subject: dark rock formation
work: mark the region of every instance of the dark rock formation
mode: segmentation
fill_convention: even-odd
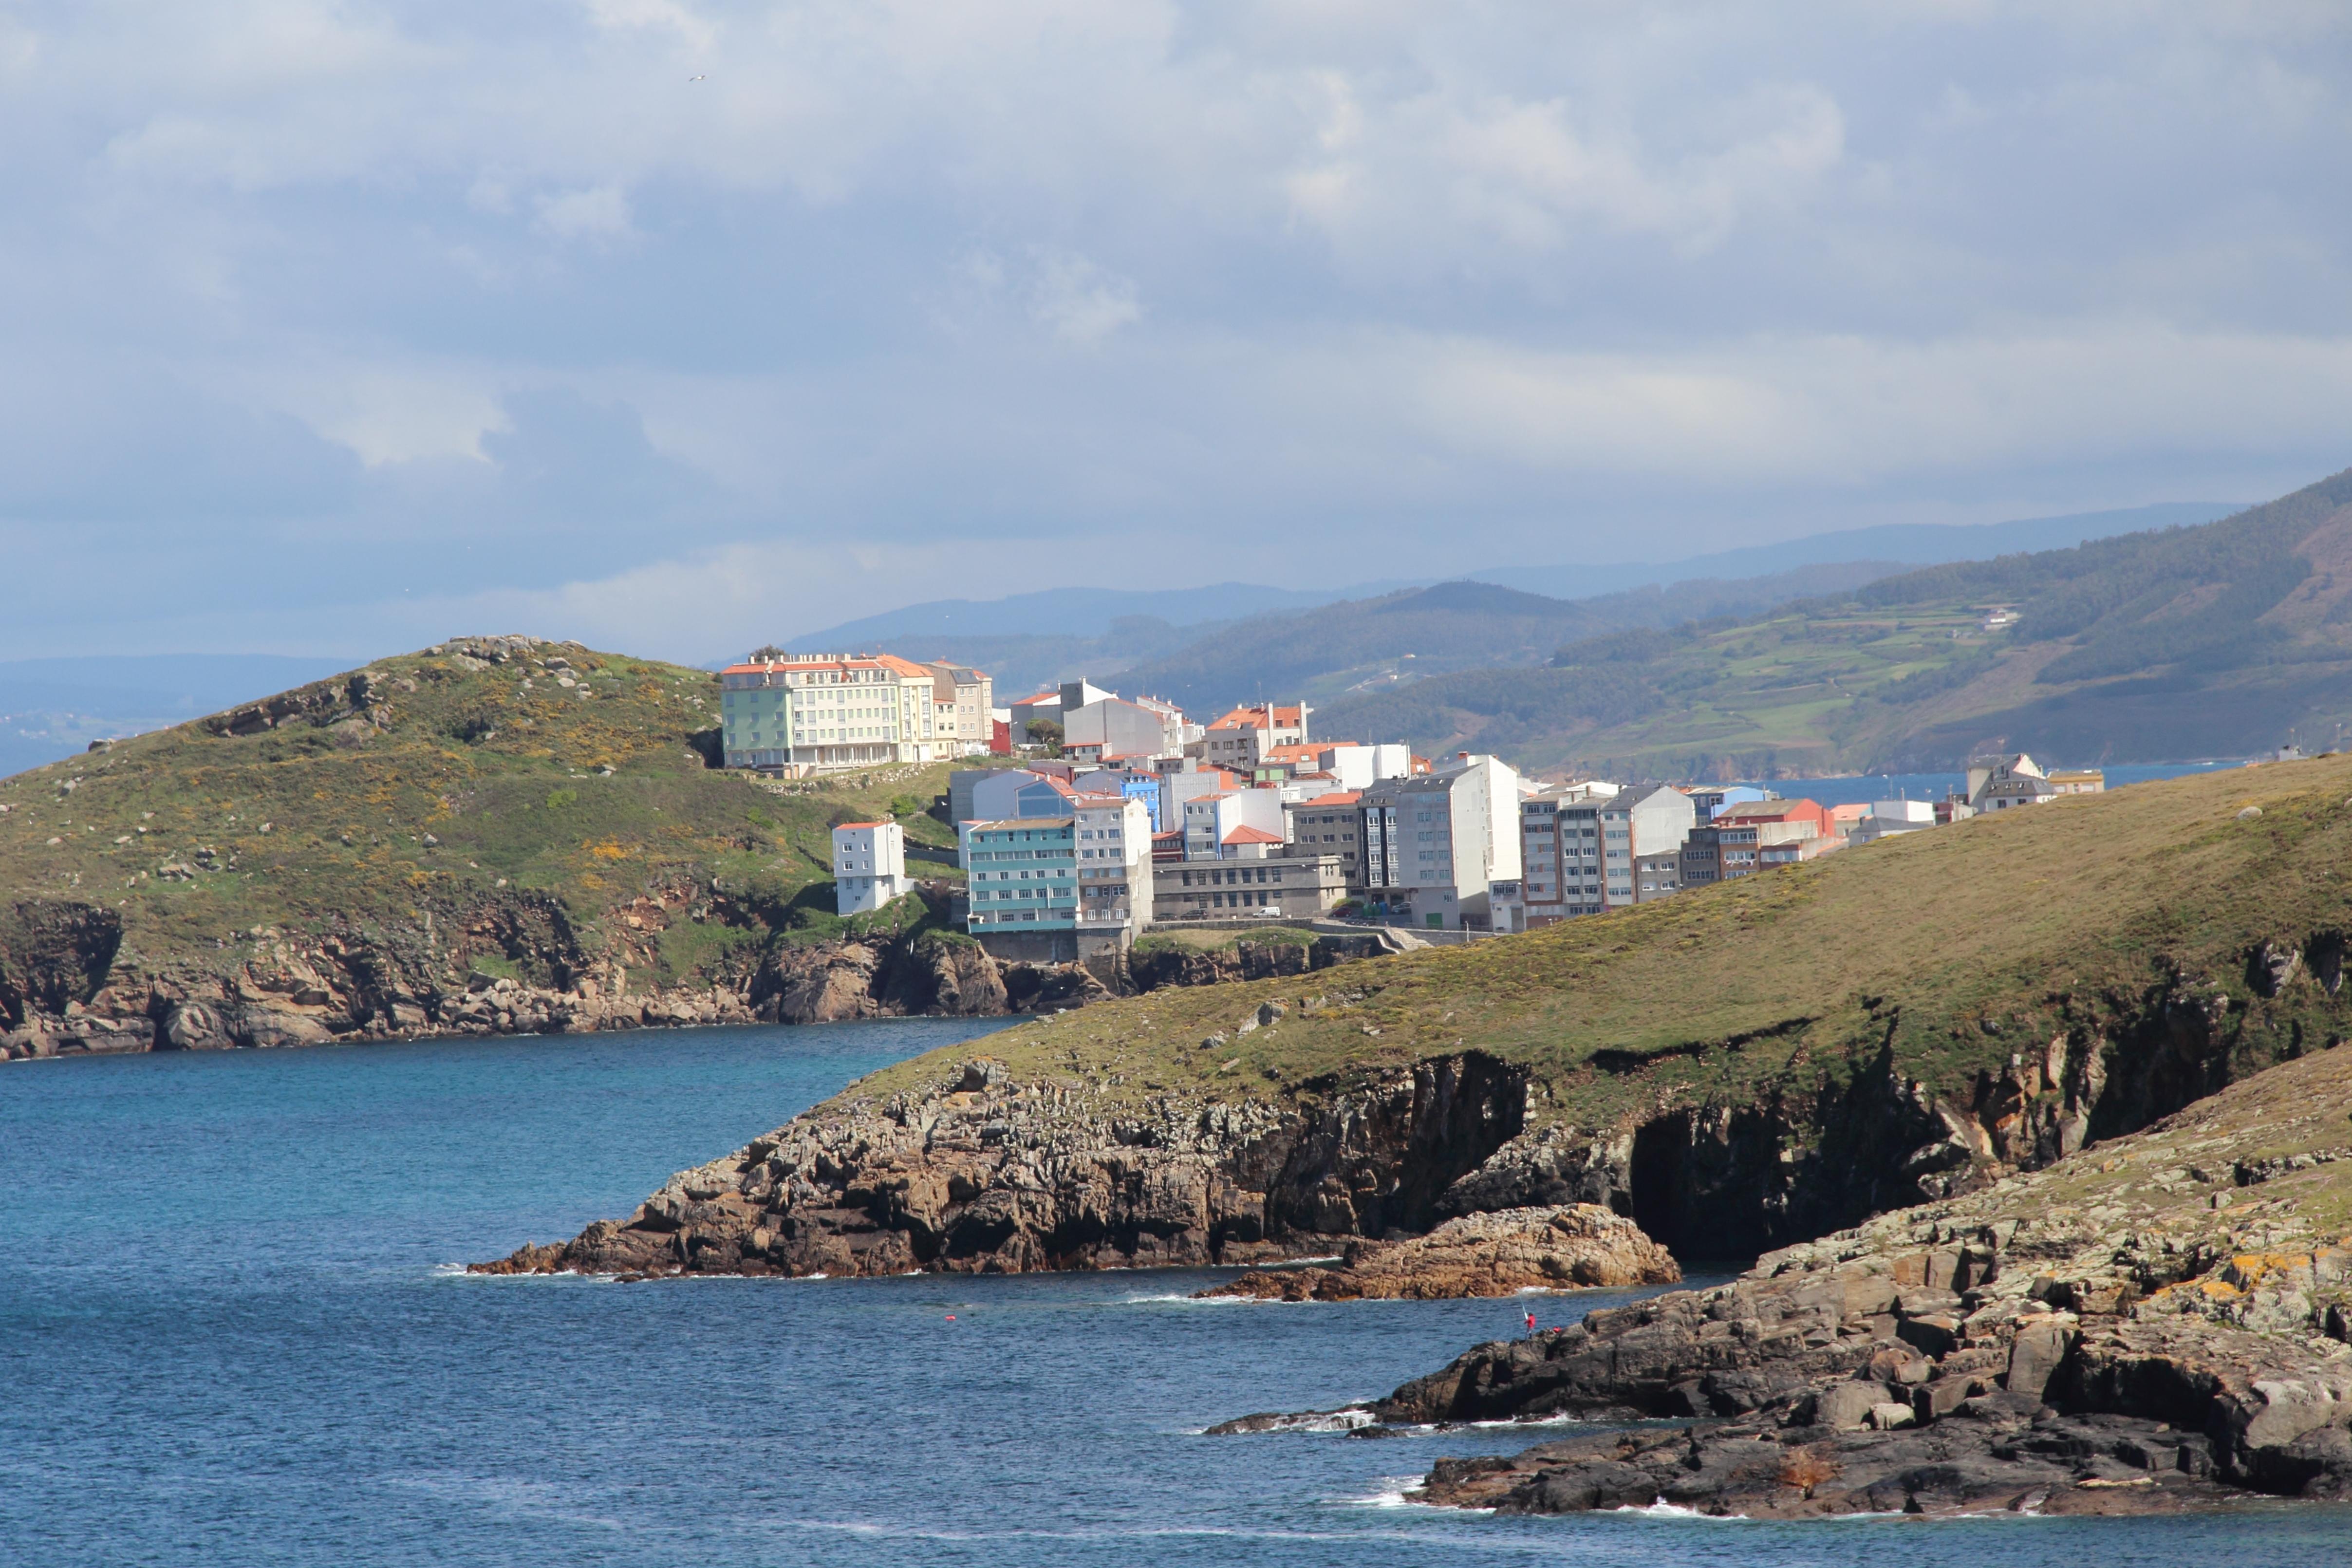
[[[1477,1348],[1361,1411],[1361,1420],[1395,1425],[1579,1416],[1696,1422],[1686,1433],[1611,1433],[1539,1446],[1514,1458],[1442,1463],[1429,1479],[1428,1500],[1531,1512],[1665,1502],[1750,1515],[2005,1507],[2107,1511],[2177,1507],[2244,1490],[2352,1498],[2352,1346],[2345,1343],[2352,1285],[2351,1051],[2274,1068],[2143,1132],[2039,1172],[1768,1256],[1735,1283],[1589,1314],[1579,1326]],[[1231,1423],[1237,1432],[1342,1420],[1343,1412]]]
[[[1478,1052],[1429,1059],[1369,1082],[1313,1081],[1279,1104],[1223,1104],[1169,1094],[1120,1104],[1066,1083],[1014,1083],[989,1058],[974,1058],[927,1092],[831,1102],[719,1162],[677,1174],[625,1222],[601,1221],[562,1247],[527,1247],[487,1270],[875,1274],[920,1269],[982,1271],[1248,1262],[1331,1251],[1349,1237],[1425,1229],[1434,1219],[1434,1195],[1518,1130],[1525,1110],[1525,1076]]]
[[[1196,1295],[1287,1300],[1384,1299],[1430,1300],[1507,1296],[1524,1290],[1553,1290],[1678,1282],[1684,1276],[1673,1258],[1631,1221],[1596,1205],[1573,1205],[1481,1214],[1446,1221],[1427,1235],[1398,1242],[1350,1243],[1341,1267],[1255,1271]]]

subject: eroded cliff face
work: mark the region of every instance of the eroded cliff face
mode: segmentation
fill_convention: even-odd
[[[1896,1065],[1892,1018],[1871,1024],[1882,1045],[1845,1075],[1788,1073],[1736,1103],[1690,1103],[1598,1128],[1576,1126],[1572,1096],[1491,1052],[1459,1048],[1384,1079],[1324,1079],[1273,1093],[1137,1095],[1132,1085],[1049,1074],[1017,1078],[994,1064],[880,1104],[851,1096],[814,1110],[749,1150],[681,1175],[635,1215],[517,1256],[512,1266],[644,1274],[674,1271],[878,1272],[914,1268],[1021,1268],[1234,1262],[1343,1247],[1348,1239],[1421,1235],[1448,1218],[1583,1202],[1614,1210],[1685,1259],[1747,1257],[1858,1224],[1874,1214],[1963,1195],[2147,1121],[2264,1064],[2283,1041],[2253,1030],[2214,986],[2171,975],[2140,995],[2104,999],[2066,1030],[2011,1050],[2001,1071],[1980,1073],[1963,1097],[1937,1093]],[[2277,993],[2311,986],[2323,1016],[2336,1006],[2328,963],[2279,958],[2305,949],[2267,945],[2252,962]],[[874,972],[833,959],[806,972],[799,994],[875,994]],[[1274,998],[1207,1041],[1221,1047],[1286,1014]],[[1784,1031],[1703,1049],[1787,1048]]]
[[[1139,991],[1321,968],[1356,954],[1345,940],[1220,953],[1149,954],[1132,967],[1120,958],[1085,965],[1001,963],[970,942],[935,931],[814,942],[785,934],[753,942],[706,969],[670,976],[660,963],[658,938],[689,921],[763,933],[751,914],[691,881],[655,889],[605,912],[601,934],[588,937],[559,900],[522,892],[462,905],[426,903],[411,923],[329,921],[321,931],[264,927],[222,936],[216,963],[152,967],[127,945],[114,911],[73,900],[24,900],[0,917],[0,1061],[81,1054],[300,1046],[333,1042],[761,1023],[807,1024],[894,1016],[984,1017],[1067,1009]]]
[[[1012,1083],[992,1059],[973,1057],[934,1088],[878,1101],[852,1098],[819,1108],[719,1162],[679,1173],[626,1220],[598,1222],[569,1244],[525,1247],[486,1272],[872,1274],[1239,1263],[1335,1250],[1349,1237],[1414,1233],[1434,1222],[1436,1196],[1519,1131],[1526,1108],[1525,1074],[1479,1052],[1425,1059],[1406,1070],[1360,1081],[1310,1081],[1279,1101],[1223,1104],[1175,1094],[1121,1100],[1076,1083]]]
[[[1734,1283],[1588,1314],[1576,1325],[1478,1348],[1360,1411],[1241,1418],[1225,1429],[1587,1417],[1693,1423],[1677,1431],[1613,1432],[1538,1446],[1515,1458],[1443,1462],[1430,1476],[1426,1500],[1517,1511],[1562,1511],[1656,1501],[1757,1516],[2029,1507],[2050,1511],[2112,1511],[2189,1506],[2243,1490],[2318,1497],[2352,1497],[2352,1051],[2333,1052],[2263,1073],[2145,1131],[1985,1188],[1769,1255]]]
[[[2330,931],[2259,944],[2245,954],[2242,973],[2200,976],[2165,970],[2141,992],[2065,999],[2055,1028],[2036,1036],[1994,1025],[1983,1036],[2006,1065],[1979,1071],[1964,1091],[1939,1093],[1902,1068],[1892,1045],[1901,1020],[1890,1013],[1868,1020],[1882,1046],[1845,1077],[1791,1072],[1735,1100],[1705,1099],[1601,1128],[1578,1124],[1572,1104],[1537,1107],[1528,1131],[1442,1197],[1444,1214],[1569,1202],[1600,1203],[1633,1217],[1683,1258],[1738,1259],[1853,1226],[1879,1212],[1963,1194],[2144,1127],[2267,1066],[2333,1046],[2352,1029],[2342,1007],[2343,936]],[[1591,1066],[1610,1075],[1640,1074],[1643,1063],[1600,1051]],[[1769,1036],[1691,1047],[1694,1052],[1769,1049]]]

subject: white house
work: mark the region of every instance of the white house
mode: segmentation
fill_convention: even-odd
[[[833,830],[834,871],[837,892],[837,913],[844,916],[872,911],[913,889],[913,884],[905,872],[903,829],[894,821],[842,824]]]

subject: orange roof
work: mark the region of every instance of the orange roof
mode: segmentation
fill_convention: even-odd
[[[1280,836],[1254,826],[1244,825],[1236,827],[1225,836],[1222,841],[1224,845],[1262,844],[1279,844],[1285,841]]]
[[[877,669],[887,668],[875,658],[803,657],[775,660],[742,663],[728,667],[721,674],[764,673],[776,670],[841,669]]]
[[[888,826],[887,822],[876,821],[874,822],[852,822],[835,825],[836,831],[843,829],[852,829],[873,828]]]
[[[1361,791],[1345,791],[1327,794],[1297,804],[1305,805],[1350,805],[1360,803]]]
[[[1301,722],[1300,709],[1296,706],[1286,707],[1260,705],[1237,707],[1210,724],[1209,729],[1262,729],[1284,726],[1296,727]]]
[[[877,662],[900,674],[918,677],[927,680],[934,679],[934,672],[917,663],[885,653],[877,656]]]
[[[1013,707],[1029,706],[1049,701],[1057,706],[1060,702],[1060,694],[1057,689],[1039,691],[1026,698],[1019,700],[1009,705]]]

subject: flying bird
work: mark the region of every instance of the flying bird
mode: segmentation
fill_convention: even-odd
[[[698,82],[707,79],[707,74],[698,74],[687,79],[690,82]]]

